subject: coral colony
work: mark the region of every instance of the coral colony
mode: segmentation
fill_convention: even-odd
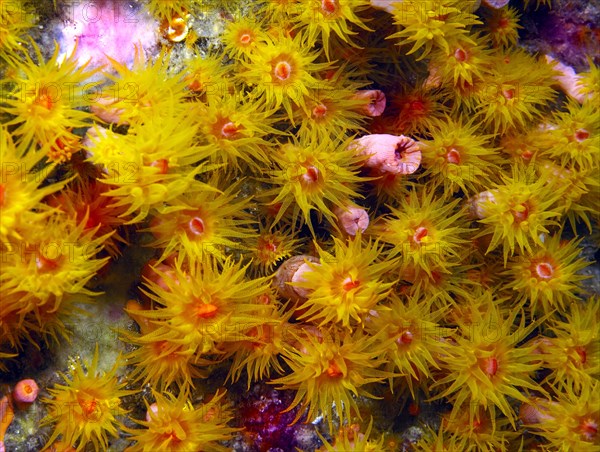
[[[0,13],[1,270],[0,275],[0,451],[409,451],[600,451],[600,376],[599,299],[588,250],[600,246],[600,71],[597,51],[598,29],[578,23],[571,46],[580,52],[577,67],[550,51],[536,52],[519,44],[526,19],[569,7],[562,0],[468,2],[456,0],[181,0],[45,2],[2,1]],[[81,347],[82,331],[101,323],[103,334]],[[114,281],[128,287],[116,292]]]

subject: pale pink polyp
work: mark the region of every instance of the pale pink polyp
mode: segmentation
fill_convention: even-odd
[[[373,8],[380,9],[386,11],[391,14],[394,12],[394,4],[399,3],[401,3],[401,0],[394,1],[392,0],[370,0],[371,5]]]
[[[353,97],[354,99],[361,100],[368,100],[369,103],[361,107],[361,112],[368,116],[373,117],[381,116],[385,110],[386,104],[386,97],[384,92],[380,90],[359,90]]]
[[[502,8],[508,4],[510,0],[483,0],[483,3],[488,6],[494,9],[498,9]]]
[[[367,212],[365,209],[357,207],[338,207],[334,209],[334,213],[343,229],[348,235],[355,236],[358,231],[365,232],[365,231],[369,225],[369,217]]]
[[[580,83],[581,79],[581,76],[577,74],[573,68],[564,64],[548,55],[545,55],[546,61],[550,64],[554,64],[554,69],[559,73],[554,77],[564,92],[582,104],[586,100],[587,96],[582,92]]]
[[[36,382],[32,379],[25,379],[18,382],[15,386],[12,393],[13,397],[16,402],[27,403],[31,403],[35,401],[39,393],[39,388]]]
[[[411,174],[417,171],[421,163],[421,153],[418,143],[411,138],[402,135],[398,136],[387,134],[370,134],[362,137],[354,141],[352,145],[362,155],[368,155],[369,157],[365,163],[367,167],[381,171],[397,174]]]
[[[468,205],[470,214],[472,218],[479,219],[483,219],[487,217],[487,210],[485,207],[486,203],[495,203],[496,201],[494,193],[495,190],[491,191],[485,191],[475,195],[467,200]]]
[[[152,420],[151,413],[155,415],[158,413],[158,407],[156,403],[152,403],[148,408],[146,415],[146,422],[150,422]]]
[[[302,263],[297,269],[292,276],[291,281],[293,283],[306,282],[305,274],[313,271],[310,265],[306,263]],[[308,298],[313,289],[308,288],[293,286],[293,290],[299,296],[303,298]],[[318,265],[317,263],[312,265]]]

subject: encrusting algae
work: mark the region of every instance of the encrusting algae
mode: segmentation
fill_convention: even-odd
[[[583,247],[600,247],[600,124],[598,55],[586,55],[588,68],[578,73],[553,58],[536,55],[518,45],[524,19],[536,8],[548,11],[549,1],[497,7],[500,2],[339,0],[147,1],[126,9],[154,29],[155,43],[109,41],[120,21],[83,22],[80,39],[97,34],[101,65],[77,58],[78,38],[67,56],[62,42],[42,45],[34,25],[65,14],[63,1],[38,10],[28,2],[2,2],[0,13],[0,255],[0,367],[5,385],[0,386],[0,451],[17,450],[26,442],[10,429],[36,409],[43,414],[39,446],[45,450],[211,451],[242,450],[366,451],[403,450],[509,451],[522,450],[599,451],[600,297],[593,293],[591,262],[582,255]],[[57,354],[68,347],[74,321],[91,321],[90,307],[107,299],[130,317],[130,327],[113,330],[119,357],[107,367],[98,344],[49,377],[23,375],[29,355]],[[107,278],[124,259],[133,259],[136,284],[124,296],[111,293]],[[42,395],[25,410],[7,388],[26,378]],[[99,14],[119,11],[118,1],[95,2]],[[416,438],[402,428],[422,424]],[[86,53],[96,44],[85,40]]]

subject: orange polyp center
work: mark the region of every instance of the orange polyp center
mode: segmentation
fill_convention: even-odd
[[[33,392],[33,389],[31,385],[24,385],[22,388],[22,389],[25,393],[29,395],[30,394]]]
[[[171,41],[176,42],[180,42],[186,37],[188,33],[188,29],[186,21],[184,18],[177,16],[170,19],[166,25],[162,25],[166,28],[166,37]],[[168,27],[165,26],[168,25]]]
[[[216,314],[218,309],[218,307],[213,304],[209,303],[203,303],[198,306],[196,312],[197,317],[205,319],[213,318]]]
[[[258,305],[259,304],[267,305],[271,303],[271,299],[269,295],[267,294],[262,294],[258,296],[256,300]]]
[[[232,122],[227,122],[222,126],[221,130],[221,134],[227,138],[229,138],[236,134],[239,130],[237,126]]]
[[[509,25],[509,21],[508,19],[503,17],[502,19],[501,17],[498,23],[498,24],[500,28],[505,28]]]
[[[575,140],[579,142],[581,142],[589,138],[590,134],[587,130],[583,129],[578,129],[575,133]]]
[[[4,184],[0,184],[0,206],[3,206],[5,201],[5,186]]]
[[[168,161],[165,159],[158,159],[158,160],[151,162],[150,165],[152,167],[158,168],[158,173],[161,174],[167,174],[168,170]]]
[[[587,440],[593,440],[596,435],[597,435],[598,431],[598,425],[596,421],[592,419],[587,419],[582,422],[581,427],[582,434],[584,435]]]
[[[274,75],[281,81],[285,81],[289,79],[291,75],[292,69],[291,65],[287,62],[285,61],[281,61],[277,63],[276,63],[275,67],[273,71]]]
[[[538,276],[539,277],[546,280],[552,278],[552,277],[554,273],[554,269],[552,265],[550,263],[546,262],[542,262],[542,263],[537,264],[535,268]]]
[[[198,235],[202,235],[205,231],[205,226],[203,220],[199,217],[193,217],[189,222],[189,229],[193,234]]]
[[[451,163],[456,164],[460,164],[461,160],[461,157],[459,151],[453,148],[451,148],[448,152],[446,156],[448,162]]]
[[[521,222],[527,219],[529,215],[529,209],[527,205],[528,204],[523,203],[519,205],[521,206],[518,210],[511,210],[512,214],[514,218],[517,222]]]
[[[43,92],[39,94],[35,100],[35,104],[40,106],[48,110],[52,110],[53,104],[51,97],[46,94],[48,93]]]
[[[398,338],[396,341],[399,345],[406,345],[411,344],[414,338],[414,336],[412,332],[408,331],[404,331]]]
[[[336,12],[337,8],[336,0],[322,0],[321,5],[322,5],[322,9],[325,13],[330,14],[332,14]]]
[[[526,150],[522,152],[521,157],[526,160],[530,160],[532,158],[533,154],[533,152],[529,150]]]
[[[326,372],[328,376],[333,378],[342,376],[343,374],[339,367],[335,362],[336,361],[331,361],[329,362],[329,366],[326,371]]]
[[[90,416],[91,414],[95,412],[97,405],[97,401],[94,399],[90,400],[79,400],[79,404],[82,409],[83,413],[86,417]]]
[[[197,78],[193,78],[188,85],[188,88],[193,91],[196,92],[201,91],[203,87],[203,85],[201,81]]]
[[[410,104],[411,109],[418,112],[422,112],[425,111],[425,103],[422,101],[418,100],[416,101],[412,101]]]
[[[514,98],[515,94],[515,90],[513,89],[502,90],[502,95],[507,99],[509,100]]]
[[[360,286],[360,281],[356,280],[354,280],[350,277],[346,277],[342,283],[342,287],[344,291],[349,291],[356,288]]]
[[[328,110],[327,108],[324,104],[320,104],[316,106],[315,106],[312,111],[314,117],[319,118],[321,118],[325,116]]]
[[[242,33],[239,38],[239,42],[245,46],[250,44],[252,40],[252,37],[250,33],[246,32],[244,33]]]
[[[428,230],[424,227],[418,227],[413,235],[413,241],[417,243],[420,243],[428,234]]]
[[[455,59],[459,62],[463,62],[466,61],[468,55],[467,54],[464,50],[459,48],[455,50],[454,55]]]
[[[575,347],[575,351],[579,357],[580,361],[581,364],[585,364],[587,360],[587,353],[584,347],[578,346],[579,347]]]
[[[168,433],[164,433],[162,436],[163,440],[163,443],[167,442],[171,445],[177,444],[181,442],[176,433],[172,430],[171,429]]]
[[[498,367],[498,362],[496,358],[491,357],[483,360],[482,366],[482,370],[489,376],[493,376],[497,373]]]
[[[60,263],[58,255],[56,258],[49,258],[42,255],[36,256],[36,267],[42,272],[48,272],[56,270],[59,266]]]
[[[302,180],[307,183],[316,183],[318,180],[319,174],[319,170],[313,166],[310,166],[306,168],[306,173],[302,175]]]

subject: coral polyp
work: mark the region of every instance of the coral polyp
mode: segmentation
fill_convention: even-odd
[[[319,263],[314,264],[308,263],[311,271],[304,272],[303,281],[293,283],[294,287],[304,288],[308,293],[306,302],[297,307],[303,313],[297,317],[319,325],[337,324],[346,328],[362,323],[365,317],[375,309],[378,303],[387,297],[394,282],[386,282],[383,276],[397,264],[395,259],[378,260],[378,256],[382,250],[377,243],[362,243],[362,238],[359,233],[354,239],[349,239],[345,242],[336,239],[332,254],[318,247]]]
[[[200,450],[214,452],[227,450],[217,442],[230,438],[236,429],[227,426],[227,422],[231,419],[231,415],[223,405],[224,392],[217,394],[205,403],[195,406],[189,401],[187,392],[182,391],[177,397],[168,392],[161,394],[154,391],[153,396],[156,402],[147,406],[148,415],[145,421],[136,421],[142,428],[128,430],[135,444],[128,450],[135,451],[150,452],[162,449],[172,451],[181,451]]]
[[[564,310],[568,305],[579,298],[581,282],[586,277],[580,273],[588,264],[578,258],[577,242],[562,242],[559,235],[546,239],[543,245],[533,250],[531,254],[517,257],[509,264],[508,269],[504,274],[512,280],[506,286],[517,292],[517,300],[527,302],[532,312],[539,311],[547,314],[555,309]]]
[[[532,253],[532,244],[543,245],[540,238],[541,233],[549,233],[549,228],[558,225],[556,219],[561,215],[556,207],[561,191],[551,191],[545,180],[536,177],[532,171],[513,166],[512,177],[504,174],[502,183],[498,183],[495,188],[487,192],[483,199],[473,201],[479,213],[479,222],[484,224],[478,236],[492,235],[487,249],[488,253],[501,246],[503,251],[504,261],[518,249],[521,254]]]
[[[352,418],[353,414],[359,414],[353,394],[358,394],[374,398],[364,386],[369,383],[380,382],[391,374],[378,368],[382,362],[383,347],[376,348],[375,344],[376,338],[366,335],[359,330],[355,333],[341,332],[336,327],[329,330],[320,329],[317,335],[309,331],[295,335],[298,347],[288,347],[284,352],[284,359],[291,369],[291,373],[271,381],[284,389],[293,389],[297,391],[295,397],[288,410],[297,406],[308,407],[308,419],[313,420],[319,415],[323,415],[331,427],[334,414],[339,417],[341,423]],[[296,421],[302,415],[303,409],[297,414]]]
[[[434,262],[442,267],[458,260],[459,249],[467,243],[464,237],[467,232],[466,223],[460,221],[465,215],[463,211],[457,209],[458,199],[447,203],[442,198],[434,199],[434,191],[423,189],[419,192],[411,191],[405,200],[401,201],[398,208],[391,208],[391,214],[377,219],[371,232],[380,236],[383,242],[389,244],[389,251],[393,256],[398,255],[402,256],[401,267],[415,265],[430,275],[431,265]]]
[[[202,259],[207,256],[214,256],[225,260],[225,247],[244,249],[238,240],[254,237],[256,232],[248,226],[253,223],[248,213],[244,209],[248,207],[248,199],[236,200],[236,184],[232,185],[226,191],[222,192],[212,185],[193,181],[188,188],[186,193],[157,208],[157,215],[151,224],[149,229],[156,238],[151,246],[163,249],[163,257],[168,257],[178,249],[191,260]],[[219,181],[211,181],[217,186]]]
[[[406,55],[417,54],[419,60],[427,57],[433,49],[440,49],[448,53],[450,45],[460,39],[469,40],[467,28],[472,25],[481,23],[473,13],[469,10],[470,4],[463,4],[454,0],[444,0],[439,2],[433,1],[418,2],[414,1],[392,3],[392,13],[395,23],[401,28],[397,33],[390,35],[387,39],[396,39],[400,45],[412,46],[406,51]]]
[[[430,140],[422,140],[421,145],[423,157],[423,165],[432,183],[443,185],[443,192],[449,196],[461,189],[464,194],[474,194],[491,183],[491,176],[499,161],[496,150],[490,145],[491,135],[478,135],[479,126],[471,121],[466,123],[462,120],[456,122],[449,118],[429,130],[432,136]]]
[[[323,71],[331,66],[327,63],[320,63],[316,62],[317,55],[309,51],[310,47],[306,45],[302,33],[298,33],[294,39],[284,36],[277,36],[257,45],[249,58],[250,62],[241,62],[247,70],[242,73],[243,80],[253,88],[253,96],[263,99],[269,109],[283,107],[289,118],[293,117],[292,106],[296,105],[305,108],[304,97],[308,95],[308,89],[319,88],[319,81],[315,76],[318,71]]]
[[[160,328],[146,333],[154,340],[160,339],[166,341],[165,346],[170,349],[173,340],[190,347],[200,354],[218,354],[220,343],[243,340],[247,331],[254,327],[262,324],[264,320],[256,315],[257,311],[273,308],[255,305],[252,300],[266,291],[267,278],[245,280],[245,268],[228,258],[220,265],[214,257],[208,257],[201,261],[194,261],[189,269],[185,270],[181,261],[176,264],[174,277],[164,276],[165,288],[150,280],[146,282],[144,292],[161,307],[151,310],[140,310],[135,313],[136,317],[149,320]],[[139,341],[146,342],[143,337]]]
[[[108,372],[101,372],[98,368],[98,349],[96,349],[93,359],[90,363],[75,362],[71,373],[62,376],[66,384],[58,384],[49,391],[51,397],[44,400],[48,407],[48,414],[42,422],[46,424],[54,424],[54,430],[47,442],[46,448],[50,447],[59,438],[65,444],[74,448],[78,451],[84,450],[88,444],[92,444],[96,450],[107,450],[109,437],[116,437],[122,425],[118,418],[125,415],[126,411],[121,405],[121,398],[131,394],[136,391],[124,390],[124,383],[120,383],[116,374],[119,366],[118,361]]]
[[[518,329],[513,331],[513,324],[519,312],[505,313],[499,306],[488,305],[484,314],[474,323],[459,323],[459,328],[455,337],[456,344],[440,356],[440,365],[446,375],[434,383],[433,387],[441,390],[434,398],[447,397],[453,405],[450,417],[451,421],[457,418],[462,410],[468,409],[470,423],[480,419],[480,407],[489,412],[493,423],[499,411],[515,426],[516,415],[507,398],[513,398],[524,402],[528,401],[520,391],[525,390],[543,391],[541,386],[532,379],[533,373],[541,367],[539,360],[533,353],[534,345],[520,346],[519,342],[525,338],[535,327],[535,322],[526,327],[522,315]]]
[[[9,119],[3,123],[10,126],[16,126],[13,133],[18,139],[18,145],[24,153],[31,146],[47,149],[59,139],[72,141],[77,139],[70,128],[88,126],[92,115],[80,108],[90,106],[90,96],[86,95],[84,83],[95,73],[84,66],[79,67],[75,58],[69,58],[59,63],[59,48],[56,44],[53,55],[46,61],[38,45],[33,45],[33,56],[23,52],[19,58],[15,53],[8,58],[8,63],[12,70],[12,77],[0,81],[5,95],[0,106],[0,112],[9,115]]]
[[[365,160],[364,156],[356,155],[355,151],[349,147],[350,141],[339,141],[330,139],[319,141],[315,140],[285,143],[280,146],[279,151],[272,155],[275,165],[270,174],[270,178],[265,180],[275,186],[271,194],[276,197],[270,204],[281,204],[275,219],[276,224],[289,209],[294,223],[306,224],[314,234],[314,226],[310,213],[316,210],[319,223],[324,216],[330,225],[336,225],[335,215],[332,210],[334,206],[346,204],[352,198],[360,197],[355,188],[361,179],[358,173],[360,163]]]

